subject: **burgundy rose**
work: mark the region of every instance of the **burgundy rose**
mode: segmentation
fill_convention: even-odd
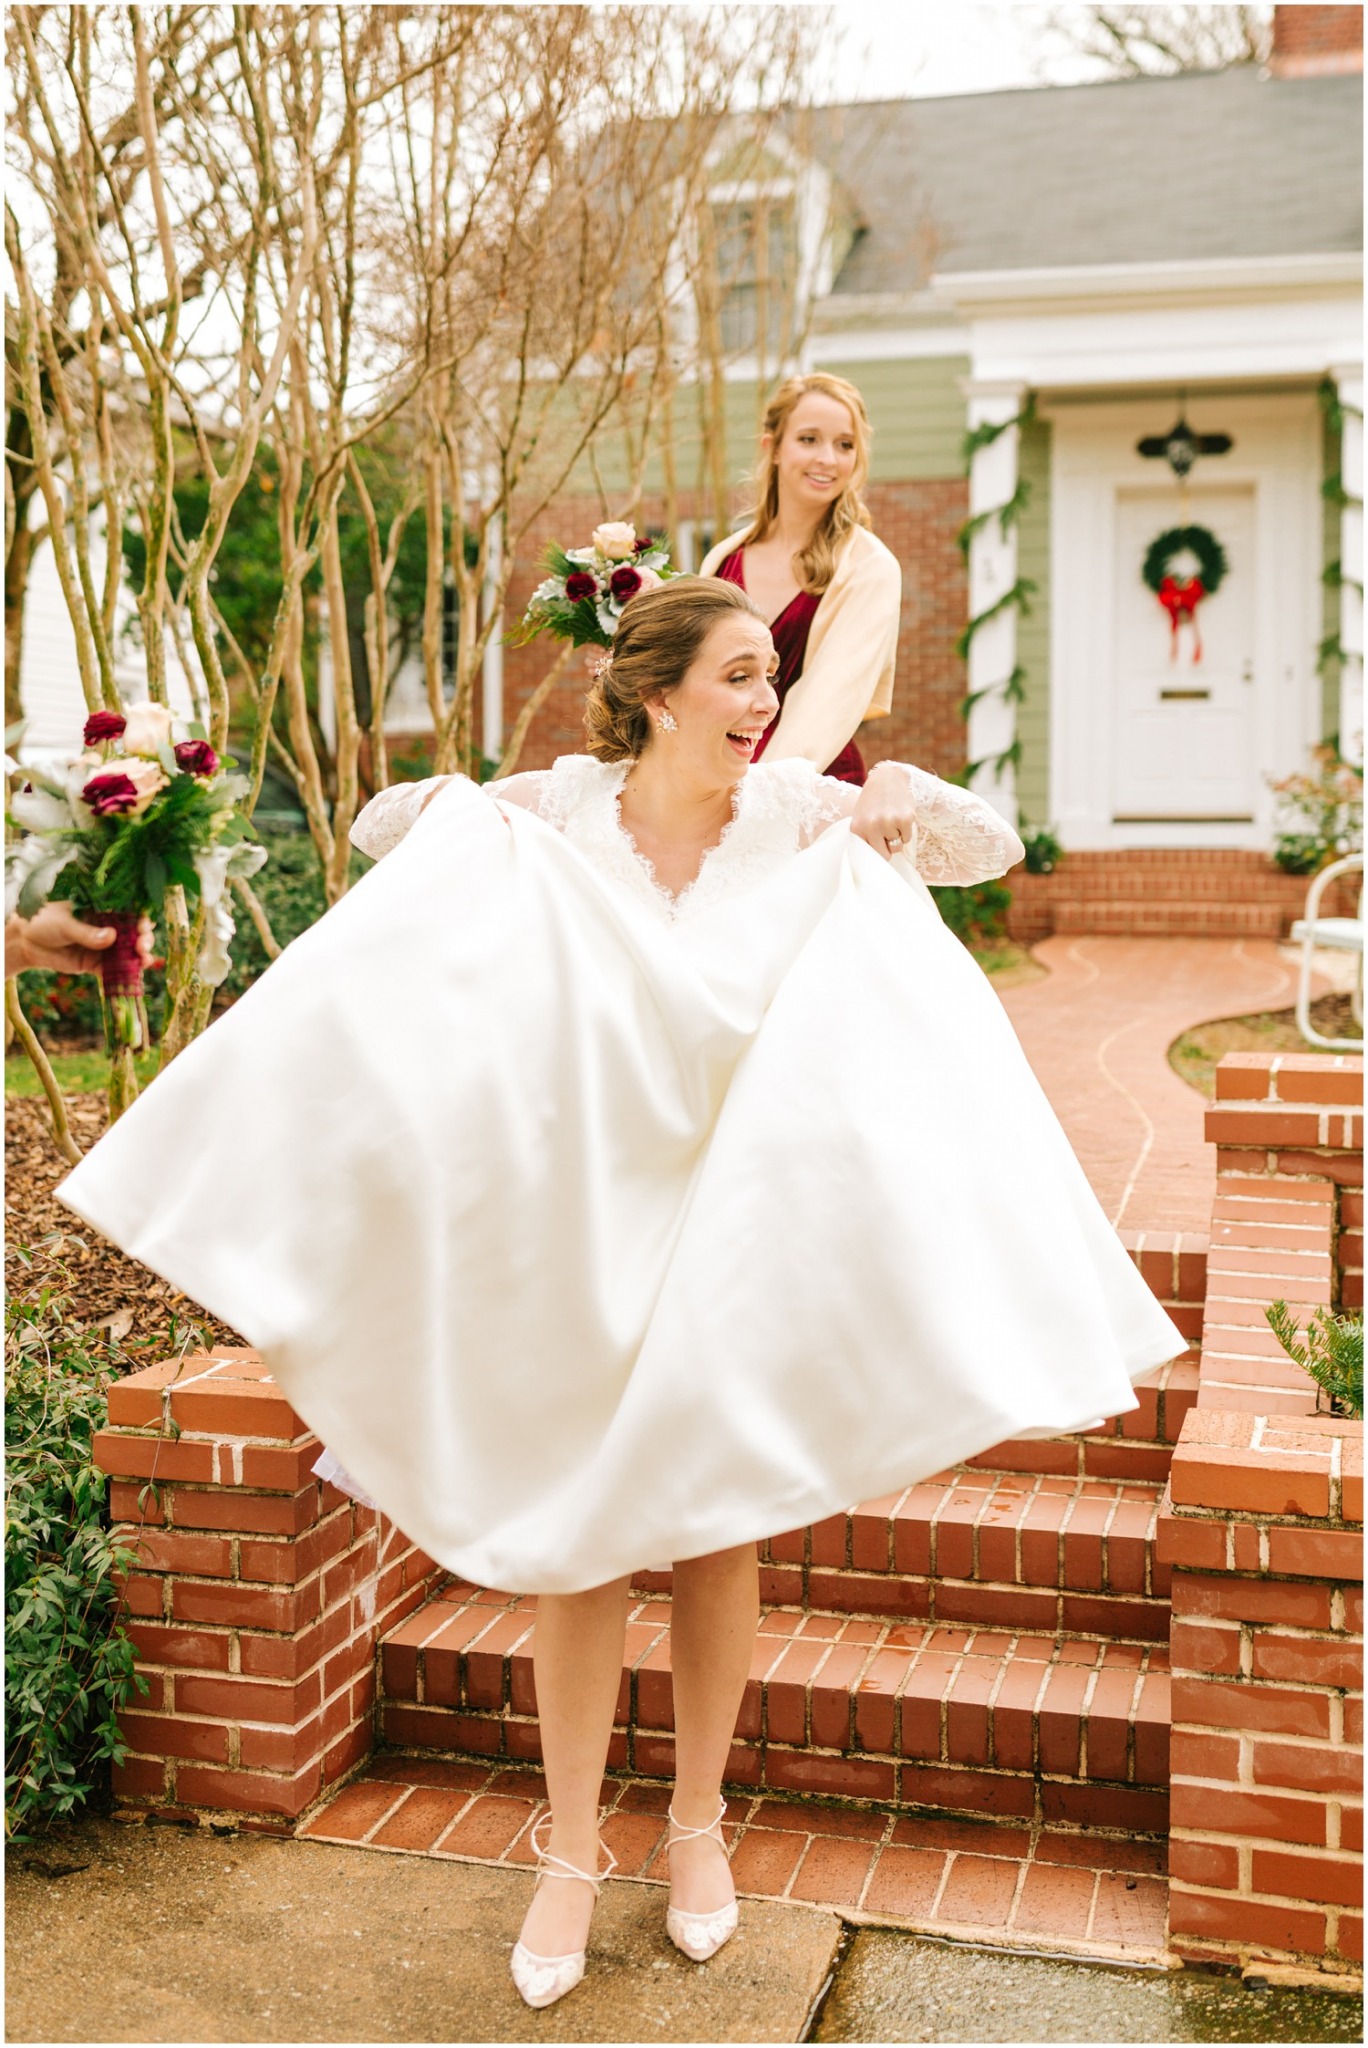
[[[91,776],[81,791],[82,799],[97,816],[111,816],[133,811],[140,802],[140,793],[134,781],[126,774],[115,771],[107,771]]]
[[[588,572],[578,569],[567,576],[565,587],[567,597],[573,602],[594,598],[599,590],[596,578]]]
[[[611,592],[620,604],[624,604],[642,588],[642,577],[636,569],[625,564],[613,572],[610,581]]]
[[[219,759],[213,747],[205,740],[188,740],[176,744],[173,750],[177,765],[185,772],[195,777],[206,778],[211,777],[218,771]]]
[[[639,554],[650,550],[655,544],[649,536],[641,536],[635,540],[635,551]]]
[[[90,715],[85,724],[83,734],[84,745],[91,747],[119,738],[125,732],[127,720],[122,714],[105,710],[101,710]]]

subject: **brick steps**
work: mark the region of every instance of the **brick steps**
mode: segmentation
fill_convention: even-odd
[[[1289,914],[1282,905],[1218,900],[1182,899],[1073,898],[1057,896],[1051,907],[1053,932],[1127,936],[1200,937],[1256,937],[1279,941],[1289,927]]]
[[[1055,931],[1133,936],[1284,937],[1303,909],[1309,878],[1284,874],[1262,853],[1238,849],[1155,848],[1126,850],[1074,850],[1048,875],[1013,872],[1008,927],[1010,936],[1027,945]],[[1336,901],[1325,905],[1325,914],[1354,914],[1350,894],[1338,883],[1331,885]]]
[[[1176,1440],[1197,1396],[1197,1365],[1188,1357],[1155,1372],[1129,1414],[1076,1436],[1002,1443],[931,1479],[761,1545],[762,1624],[728,1773],[736,1786],[1060,1825],[1163,1831],[1167,1793],[1169,1569],[1156,1555],[1157,1524]],[[536,1602],[453,1582],[381,1643],[380,1735],[392,1747],[529,1763],[540,1756],[530,1652]],[[667,1777],[674,1766],[668,1632],[670,1573],[638,1576],[609,1768]],[[1180,1295],[1177,1240],[1135,1254],[1156,1264],[1151,1284]]]
[[[1168,1569],[1153,1559],[1162,1487],[1035,1472],[997,1472],[965,1467],[762,1545],[761,1596],[768,1603],[834,1613],[1135,1640],[1168,1640]],[[670,1573],[639,1574],[637,1591],[669,1593]]]
[[[1161,1832],[1166,1824],[1169,1713],[1167,1646],[1022,1631],[884,1622],[792,1608],[769,1609],[762,1621],[728,1772],[734,1785],[1042,1822]],[[391,1746],[528,1762],[540,1756],[530,1649],[536,1602],[455,1583],[387,1636],[381,1650],[381,1735]],[[669,1776],[673,1765],[668,1599],[644,1598],[632,1609],[609,1766],[648,1777]]]

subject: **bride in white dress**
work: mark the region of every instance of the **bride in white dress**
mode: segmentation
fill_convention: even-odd
[[[984,802],[913,767],[881,767],[863,792],[796,761],[748,763],[775,710],[769,630],[742,591],[723,581],[681,578],[634,601],[588,704],[589,753],[480,789],[461,777],[390,789],[366,807],[352,835],[380,864],[165,1072],[61,1187],[74,1211],[247,1336],[336,1462],[328,1464],[440,1563],[480,1584],[541,1594],[533,1657],[552,1830],[512,1971],[527,2001],[547,2005],[578,1982],[599,1874],[598,1801],[619,1681],[630,1576],[643,1565],[674,1562],[672,1650],[676,1745],[668,1931],[688,1956],[706,1959],[737,1924],[720,1828],[721,1786],[758,1620],[755,1540],[903,1486],[1012,1435],[1068,1432],[1136,1405],[1130,1384],[1185,1348],[1104,1217],[983,974],[942,923],[926,885],[996,877],[1022,856],[1018,837]]]

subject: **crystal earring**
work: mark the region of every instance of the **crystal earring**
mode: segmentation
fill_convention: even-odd
[[[674,732],[678,730],[678,723],[668,709],[662,712],[659,722],[661,729],[668,732]]]

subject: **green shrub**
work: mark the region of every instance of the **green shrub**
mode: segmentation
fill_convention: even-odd
[[[1006,919],[1011,900],[1011,889],[999,880],[991,880],[968,886],[936,886],[930,890],[946,926],[967,946],[978,949],[1001,942],[1006,937]]]
[[[1064,850],[1058,837],[1046,828],[1032,828],[1024,824],[1019,832],[1025,851],[1024,865],[1029,873],[1038,874],[1051,873],[1064,858]]]
[[[1360,1420],[1363,1414],[1363,1316],[1332,1315],[1327,1309],[1317,1308],[1306,1328],[1304,1344],[1285,1301],[1280,1299],[1266,1309],[1266,1318],[1286,1353],[1305,1370],[1330,1397],[1333,1411]]]
[[[92,1438],[105,1421],[106,1389],[117,1373],[71,1320],[69,1297],[45,1283],[31,1299],[9,1298],[6,1309],[5,1642],[6,1768],[6,1838],[25,1837],[32,1829],[81,1805],[100,1781],[108,1762],[123,1755],[116,1719],[118,1708],[147,1684],[135,1671],[133,1647],[118,1626],[117,1576],[131,1561],[131,1554],[114,1540],[108,1525],[105,1476],[92,1463]]]
[[[325,914],[326,900],[320,861],[309,832],[262,829],[260,839],[268,848],[269,860],[253,879],[252,887],[267,914],[274,935],[282,949]],[[270,964],[257,930],[239,899],[231,904],[237,928],[231,945],[232,965],[221,991],[221,998],[237,998]],[[352,851],[352,879],[354,883],[373,864],[363,855]]]

